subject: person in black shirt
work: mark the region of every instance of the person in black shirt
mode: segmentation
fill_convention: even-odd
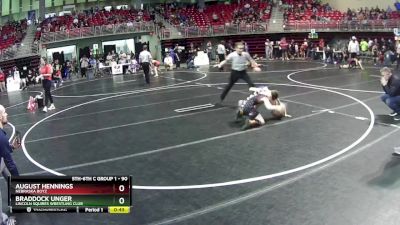
[[[393,75],[391,69],[387,67],[383,67],[380,71],[380,72],[382,76],[380,81],[382,86],[385,93],[381,96],[381,100],[390,108],[394,111],[388,115],[395,117],[394,118],[394,120],[400,120],[400,79],[397,75]]]
[[[12,158],[11,153],[12,153],[14,149],[16,149],[20,147],[20,143],[16,142],[14,142],[10,144],[6,135],[6,133],[3,129],[3,126],[7,124],[8,122],[8,115],[5,110],[4,106],[0,105],[0,159],[2,158],[3,159],[7,169],[2,171],[4,177],[11,175],[10,174],[13,176],[19,176],[19,173],[16,165]]]
[[[28,70],[27,66],[23,66],[22,70],[20,74],[21,84],[21,89],[24,90],[27,88],[27,84]]]

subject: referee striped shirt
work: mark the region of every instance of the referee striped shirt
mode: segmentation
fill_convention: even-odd
[[[140,51],[139,58],[139,63],[143,63],[145,62],[150,63],[152,61],[152,57],[149,51],[145,50],[141,52]]]
[[[251,57],[249,53],[245,52],[242,52],[240,56],[236,51],[229,54],[226,59],[228,61],[232,60],[232,70],[238,71],[242,71],[246,70],[247,66],[247,62],[251,62],[254,61]]]

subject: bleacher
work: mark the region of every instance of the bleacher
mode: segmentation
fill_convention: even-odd
[[[265,2],[251,1],[244,1],[239,4],[235,3],[229,4],[221,4],[209,5],[205,8],[203,12],[199,11],[197,7],[192,7],[178,8],[178,9],[169,7],[166,4],[162,7],[166,9],[163,16],[171,21],[171,23],[175,25],[179,25],[186,21],[182,21],[181,18],[185,18],[185,20],[194,20],[194,26],[202,27],[206,27],[212,25],[224,25],[227,23],[232,23],[234,19],[234,12],[244,9],[246,4],[249,4],[250,8],[253,8],[256,14],[259,15],[261,10],[262,14],[261,20],[265,22],[270,18],[270,14],[272,6]],[[213,20],[213,14],[217,14],[219,20],[215,21]],[[268,8],[269,13],[264,13]]]
[[[18,22],[7,22],[6,24],[1,27],[1,30],[0,35],[1,33],[0,42],[0,51],[2,52],[13,46],[15,44],[21,43],[21,42],[24,37],[26,33],[27,26],[27,22],[26,20],[22,20]]]
[[[69,15],[59,16],[48,18],[41,22],[40,27],[41,29],[36,34],[39,39],[42,32],[56,32],[61,30],[61,28],[66,30],[70,30],[74,28],[89,27],[106,25],[113,24],[126,23],[132,21],[138,22],[143,21],[149,21],[151,20],[149,12],[145,11],[138,11],[130,9],[113,9],[109,11],[103,10],[92,13],[94,14],[81,13],[77,15]],[[78,19],[74,22],[74,21],[75,19]]]

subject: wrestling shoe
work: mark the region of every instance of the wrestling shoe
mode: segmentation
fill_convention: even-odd
[[[393,156],[400,157],[400,147],[394,147],[394,152],[392,154]]]
[[[47,112],[48,111],[47,106],[45,106],[42,111],[45,112]]]
[[[243,131],[251,128],[252,126],[249,119],[247,119],[246,118],[245,123],[242,127],[241,129],[243,130]]]
[[[235,117],[235,121],[238,122],[242,119],[243,115],[242,111],[241,110],[237,110]]]
[[[389,116],[393,117],[397,115],[398,115],[398,113],[394,111],[390,113]]]

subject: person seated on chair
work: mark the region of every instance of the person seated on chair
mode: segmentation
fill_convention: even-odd
[[[190,55],[186,63],[187,63],[187,69],[195,69],[196,67],[194,64],[194,60],[195,56],[194,55]]]
[[[257,88],[255,87],[251,87],[248,89],[254,93],[245,100],[240,100],[238,106],[239,106],[238,110],[236,114],[236,120],[240,119],[244,116],[248,117],[247,118],[244,125],[243,124],[242,130],[245,130],[251,128],[260,126],[265,124],[265,121],[262,115],[258,112],[257,108],[263,104],[267,110],[271,111],[271,113],[275,119],[281,119],[284,117],[292,117],[287,114],[286,104],[283,104],[278,98],[278,92],[275,90],[270,90],[266,87]]]
[[[173,68],[173,59],[170,54],[166,54],[168,55],[164,58],[164,64],[166,72],[168,70],[172,70]]]
[[[136,59],[134,58],[136,57],[131,57],[130,62],[130,64],[128,70],[129,73],[135,74],[139,68],[139,65]]]

